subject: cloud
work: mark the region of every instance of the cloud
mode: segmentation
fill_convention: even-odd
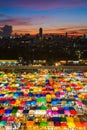
[[[83,29],[82,28],[78,30],[79,32],[83,34],[87,34],[87,28]]]
[[[44,31],[49,31],[47,30],[53,31],[57,31],[66,32],[74,28],[72,27],[64,27],[60,28],[56,27],[55,29],[55,27],[51,29],[47,29]]]
[[[4,14],[0,14],[0,27],[3,27],[5,25],[9,25],[13,26],[13,30],[14,32],[18,32],[21,33],[19,32],[24,33],[31,32],[32,33],[33,31],[33,34],[36,29],[37,31],[37,27],[38,29],[40,25],[43,25],[43,21],[45,18],[45,20],[49,18],[49,16],[43,16],[45,15],[39,16],[41,15],[38,16],[34,15],[36,16],[27,17],[29,16],[25,17],[26,16],[18,17],[17,16],[15,17],[9,16]]]
[[[0,14],[0,18],[7,18],[10,17],[5,14]]]
[[[25,26],[32,25],[34,24],[32,23],[31,19],[26,20],[28,19],[16,18],[9,18],[7,19],[0,19],[0,26],[3,26],[7,24],[8,25],[16,26],[14,25],[18,26],[25,25]]]
[[[55,30],[60,31],[65,31],[73,29],[75,27],[61,27],[63,28],[58,28]]]
[[[3,20],[10,19],[11,17],[11,16],[4,14],[0,14],[0,22]],[[1,22],[0,24],[1,26]]]
[[[83,31],[84,33],[84,31],[87,32],[87,28],[85,29],[79,29],[79,31]]]
[[[33,1],[29,0],[6,0],[8,1],[4,0],[0,0],[0,7],[20,7],[29,9],[38,10],[45,10],[57,8],[61,8],[62,6],[62,8],[71,7],[86,6],[87,6],[87,0],[31,0]]]
[[[69,34],[78,34],[80,32],[76,31],[68,31]]]
[[[0,26],[3,26],[7,24],[7,25],[18,26],[30,26],[43,24],[42,21],[49,18],[49,16],[42,16],[44,15],[40,16],[36,16],[26,17],[25,16],[19,17],[14,17],[3,14],[0,14]]]
[[[74,33],[74,35],[81,34],[87,34],[87,26],[70,26],[72,27],[68,27],[56,28],[48,28],[44,30],[45,32],[46,34],[46,32],[49,33],[60,33],[65,34],[67,31],[69,35],[73,35]]]

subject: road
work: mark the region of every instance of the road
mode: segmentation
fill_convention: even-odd
[[[61,71],[87,71],[87,66],[8,66],[10,67],[6,66],[0,66],[0,70],[34,70],[45,69],[54,70],[55,69]]]

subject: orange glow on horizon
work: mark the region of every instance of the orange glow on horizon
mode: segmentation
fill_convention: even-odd
[[[36,31],[31,30],[33,31],[25,31],[27,30],[23,31],[19,30],[20,31],[12,31],[14,32],[11,34],[15,35],[13,34],[19,34],[17,35],[24,34],[22,35],[26,34],[35,35],[39,33],[39,30],[38,32]],[[44,30],[43,33],[44,34],[56,34],[65,35],[66,32],[64,31],[58,31],[46,30],[48,31]],[[79,31],[79,32],[75,34],[69,33],[67,30],[68,36],[80,36],[84,34],[84,33]]]
[[[29,34],[34,35],[38,33],[34,31],[30,32],[31,31],[13,31],[12,35],[13,33],[13,35],[16,34],[20,35],[21,34]]]

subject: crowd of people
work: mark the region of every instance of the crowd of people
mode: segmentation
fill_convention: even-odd
[[[87,130],[87,72],[68,72],[50,71],[46,69],[47,70],[41,70],[33,72],[7,72],[1,71],[0,74],[0,130],[52,130]]]

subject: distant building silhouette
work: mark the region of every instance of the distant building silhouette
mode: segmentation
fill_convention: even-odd
[[[42,39],[43,35],[43,29],[41,27],[39,30],[39,38]]]
[[[0,36],[1,35],[3,37],[10,37],[12,33],[12,26],[6,25],[5,26],[1,28]]]
[[[65,35],[66,39],[68,37],[68,33],[66,31]]]
[[[86,34],[83,34],[83,38],[86,38]]]

